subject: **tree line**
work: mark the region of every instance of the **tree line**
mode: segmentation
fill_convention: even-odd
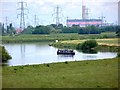
[[[93,26],[80,27],[76,25],[74,25],[71,27],[63,26],[62,24],[56,25],[57,24],[53,24],[49,25],[45,25],[47,26],[41,25],[39,25],[35,27],[31,26],[29,26],[23,30],[22,34],[43,34],[58,33],[71,33],[86,34],[99,34],[103,32],[116,32],[117,35],[120,36],[120,26],[110,26],[98,27],[91,25]],[[4,28],[4,24],[1,24],[0,22],[0,33],[3,35],[12,35],[16,33],[15,30],[15,29],[12,25],[11,23],[8,27],[7,25],[7,29]]]
[[[29,26],[24,30],[24,33],[29,34],[43,34],[58,33],[71,33],[86,34],[99,34],[103,32],[114,32],[118,33],[119,32],[118,28],[119,30],[120,26],[108,26],[102,27],[90,26],[82,27],[76,26],[68,27],[64,26],[61,24],[60,24],[57,26],[56,24],[52,24],[50,25],[44,26],[40,25],[35,27]]]

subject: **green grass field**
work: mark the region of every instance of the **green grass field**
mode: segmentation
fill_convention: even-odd
[[[0,66],[0,89],[2,89],[2,66]]]
[[[105,38],[103,39],[96,39],[96,41],[97,41],[99,45],[109,45],[118,46],[119,44],[118,43],[118,39],[120,38]],[[59,43],[66,44],[75,44],[78,45],[76,44],[81,43],[87,40],[88,40],[90,39],[87,39],[83,40],[72,40],[62,41]]]
[[[5,43],[14,43],[29,42],[34,42],[49,41],[55,41],[56,39],[61,40],[77,40],[90,39],[94,39],[109,38],[115,38],[116,36],[115,32],[111,32],[107,33],[98,34],[90,35],[86,34],[88,35],[80,35],[76,33],[62,34],[52,34],[48,35],[50,34],[46,35],[40,35],[26,34],[22,34],[17,36],[0,36],[0,39],[2,37],[2,42]]]
[[[16,66],[8,67],[10,66],[4,66],[2,70],[3,74],[3,88],[42,88],[117,88],[118,86],[118,58],[113,58],[115,59],[96,60],[90,61],[81,61],[57,63],[47,64],[38,65]]]

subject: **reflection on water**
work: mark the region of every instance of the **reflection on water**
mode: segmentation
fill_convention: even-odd
[[[21,44],[20,46],[21,50],[21,57],[24,58],[25,58],[25,44]]]
[[[57,51],[58,49],[48,45],[48,43],[31,43],[27,44],[6,44],[4,45],[7,50],[12,57],[12,59],[8,61],[8,65],[13,66],[21,65],[36,64],[50,63],[55,62],[61,62],[70,61],[85,60],[93,60],[100,59],[109,58],[113,58],[117,56],[117,53],[109,52],[100,52],[92,54],[85,53],[79,52],[75,50],[75,55],[57,55]]]
[[[25,62],[24,57],[25,59],[25,44],[20,44],[21,54],[21,58],[22,60],[21,61],[23,65]]]
[[[74,57],[74,55],[61,55],[63,54],[60,55],[59,53],[58,57]]]
[[[96,50],[84,50],[81,52],[85,53],[92,54],[97,54],[99,52]]]

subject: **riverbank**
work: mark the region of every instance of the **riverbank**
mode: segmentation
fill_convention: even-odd
[[[98,45],[97,50],[102,51],[109,51],[118,52],[118,47],[119,49],[120,45],[118,42],[119,38],[105,38],[103,39],[95,39],[98,43]],[[85,39],[83,40],[68,40],[62,41],[51,43],[52,46],[59,48],[63,48],[76,49],[76,48],[79,43],[83,43],[85,41],[90,39]]]
[[[5,66],[2,68],[3,80],[3,88],[117,88],[118,86],[118,58],[113,58],[115,59],[96,60],[98,61],[93,60],[87,61],[78,61],[72,62],[54,63],[50,64],[34,65],[19,66],[15,66],[9,67],[10,66]]]

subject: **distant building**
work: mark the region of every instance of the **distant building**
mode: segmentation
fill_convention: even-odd
[[[120,0],[118,3],[118,25],[120,25]]]
[[[100,26],[104,23],[102,23],[102,19],[68,19],[67,22],[67,26],[70,27],[74,25],[76,25],[82,27],[94,25],[95,26]]]
[[[23,31],[19,28],[16,29],[16,34],[19,34]]]

